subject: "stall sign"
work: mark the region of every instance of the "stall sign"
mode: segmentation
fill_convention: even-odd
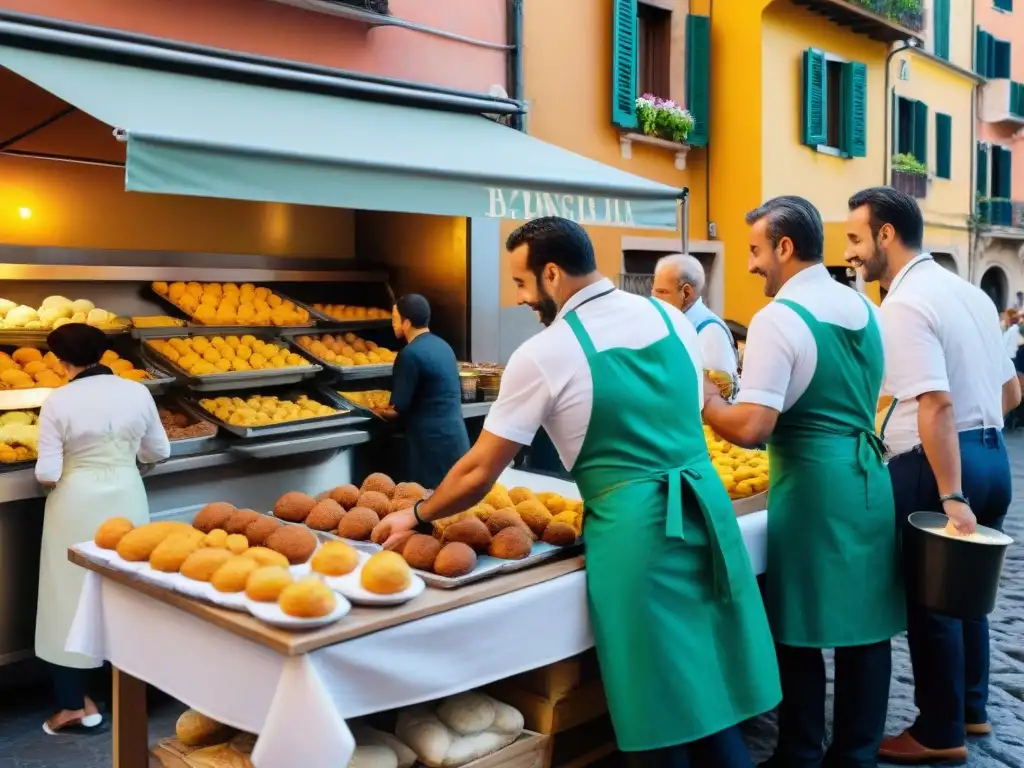
[[[488,187],[489,198],[488,217],[513,220],[529,220],[543,216],[558,216],[586,225],[629,227],[664,227],[665,205],[674,206],[672,201],[651,201],[658,211],[646,211],[649,201],[632,201],[628,199],[542,192],[510,188]],[[659,220],[653,221],[655,214]]]

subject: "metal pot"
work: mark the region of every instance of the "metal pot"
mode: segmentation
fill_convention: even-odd
[[[941,614],[960,619],[980,619],[993,611],[1006,552],[1013,539],[994,529],[978,525],[977,532],[989,540],[952,537],[941,533],[950,520],[945,515],[933,512],[915,512],[910,515],[903,537],[903,552],[908,594],[911,600]]]

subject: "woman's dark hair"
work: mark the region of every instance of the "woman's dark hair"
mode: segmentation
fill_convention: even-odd
[[[577,277],[588,275],[597,270],[596,258],[591,240],[582,226],[568,219],[552,216],[533,219],[512,232],[507,239],[505,247],[510,252],[524,244],[528,246],[527,263],[529,269],[538,277],[546,264],[553,263],[569,275]]]
[[[769,200],[759,207],[746,214],[745,220],[748,225],[752,225],[758,221],[767,218],[766,234],[773,248],[777,247],[780,240],[787,236],[793,243],[794,255],[798,260],[806,262],[821,262],[823,258],[824,236],[822,219],[816,207],[804,198],[797,196],[780,196]]]
[[[879,231],[884,224],[890,224],[901,242],[907,249],[918,250],[922,249],[924,223],[919,204],[915,198],[890,186],[879,186],[862,190],[849,198],[848,207],[851,212],[863,206],[868,206],[870,227],[873,236],[877,238]]]
[[[414,329],[420,329],[428,326],[431,318],[431,309],[429,303],[425,297],[419,294],[408,294],[403,296],[397,301],[396,306],[399,315],[402,320],[408,320]]]
[[[67,323],[49,333],[45,342],[49,349],[59,360],[78,367],[87,367],[97,364],[108,347],[107,337],[101,330],[83,323]]]

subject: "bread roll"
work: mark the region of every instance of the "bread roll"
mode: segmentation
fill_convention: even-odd
[[[176,735],[179,741],[186,746],[193,747],[203,747],[226,742],[234,733],[233,729],[195,710],[189,709],[178,718],[176,725]]]

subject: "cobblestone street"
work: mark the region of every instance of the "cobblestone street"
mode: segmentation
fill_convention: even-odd
[[[993,646],[990,715],[994,729],[993,736],[971,741],[970,768],[1024,768],[1024,543],[1024,477],[1024,431],[1008,436],[1016,495],[1005,529],[1018,543],[1008,555],[998,607],[991,617]],[[0,768],[108,768],[111,764],[111,746],[109,721],[89,735],[49,737],[43,734],[40,726],[48,714],[46,691],[27,697],[0,696]],[[894,644],[894,676],[890,701],[888,732],[897,734],[914,718],[911,667],[905,642],[901,639]],[[774,741],[774,725],[771,717],[766,717],[747,725],[746,732],[757,759],[763,759],[770,754]],[[156,702],[151,711],[150,733],[151,741],[171,734],[180,706],[164,700]]]

